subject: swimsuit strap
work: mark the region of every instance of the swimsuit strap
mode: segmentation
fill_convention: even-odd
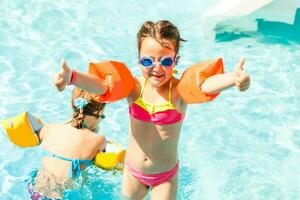
[[[141,98],[144,91],[145,87],[147,83],[147,79],[144,80],[144,85],[142,86],[141,91],[139,97]]]
[[[43,153],[46,157],[47,156],[60,159],[61,160],[68,161],[72,161],[72,159],[61,156],[51,152],[45,149],[43,149]]]
[[[169,83],[169,92],[168,101],[171,102],[172,102],[172,83],[173,77],[172,77]]]
[[[172,77],[169,83],[169,88],[168,101],[171,102],[172,98],[172,85],[173,77]],[[142,88],[141,87],[141,91],[139,97],[141,98],[144,91],[145,87],[147,83],[147,79],[145,79],[144,82],[144,84]]]
[[[50,157],[57,158],[61,160],[67,161],[71,162],[71,166],[69,172],[69,177],[74,178],[74,177],[78,177],[80,174],[81,169],[80,168],[80,164],[82,164],[88,166],[92,165],[94,163],[90,160],[81,160],[78,158],[76,158],[72,159],[61,156],[48,151],[44,149],[43,150],[45,155]]]

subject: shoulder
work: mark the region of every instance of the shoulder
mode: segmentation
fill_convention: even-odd
[[[45,125],[39,130],[38,135],[40,141],[42,141],[45,137],[48,133],[49,134],[50,131],[52,126],[54,125],[50,124],[49,125]]]
[[[96,143],[101,144],[104,142],[105,142],[105,137],[103,135],[99,134],[94,134],[94,136]]]
[[[49,135],[53,133],[64,131],[65,131],[65,125],[61,124],[49,124],[45,125],[39,130],[38,135],[40,140],[42,140]]]
[[[86,134],[82,134],[82,136],[84,136],[88,143],[98,145],[104,142],[105,141],[105,137],[101,134],[95,133],[87,129],[83,130],[82,131]]]
[[[140,93],[141,88],[141,84],[144,79],[142,78],[144,77],[134,77],[135,82],[135,86],[133,90],[130,95],[129,95],[127,99],[130,105],[131,103],[132,102],[136,100],[134,99],[137,99]]]
[[[106,139],[102,134],[98,134],[92,133],[94,135],[91,135],[90,139],[90,143],[88,144],[93,144],[93,148],[97,151],[99,150],[103,150],[105,147],[106,143]]]
[[[173,77],[173,84],[172,91],[173,93],[172,98],[174,103],[175,101],[176,107],[181,111],[179,112],[185,113],[185,111],[187,107],[187,105],[181,97],[178,91],[177,86],[179,83],[180,81],[181,80],[175,77]]]
[[[178,84],[180,81],[181,80],[173,76],[173,83],[172,83],[174,87],[175,88],[176,88]]]

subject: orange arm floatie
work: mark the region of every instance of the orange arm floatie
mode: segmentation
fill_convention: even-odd
[[[93,74],[103,79],[110,78],[111,78],[111,85],[108,91],[103,95],[98,95],[95,97],[95,101],[106,102],[110,103],[121,99],[126,97],[130,94],[133,89],[135,85],[135,82],[133,77],[126,65],[120,62],[114,61],[103,61],[105,62],[95,63],[90,63],[89,66],[89,73]]]
[[[201,91],[201,86],[204,81],[209,77],[213,75],[218,74],[224,73],[224,71],[223,62],[221,58],[217,58],[219,59],[213,60],[205,61],[191,66],[187,69],[184,72],[181,77],[180,81],[177,86],[177,89],[179,93],[183,99],[186,103],[201,103],[210,101],[217,97],[220,93],[211,95],[205,93]]]

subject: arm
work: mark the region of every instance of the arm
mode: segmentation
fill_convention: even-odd
[[[243,67],[245,60],[241,59],[239,64],[238,64],[236,69],[232,72],[227,73],[223,74],[217,74],[210,77],[205,80],[201,86],[201,89],[204,93],[209,94],[215,94],[233,86],[236,86],[240,91],[244,91],[248,89],[250,85],[250,78],[246,71],[244,71]]]
[[[39,131],[38,129],[37,135],[39,139],[40,145],[41,143],[42,142],[44,138],[47,133],[48,131],[49,133],[49,125],[44,125]]]
[[[97,95],[94,98],[95,101],[111,103],[119,100],[128,96],[134,88],[135,84],[135,81],[131,73],[128,68],[124,63],[116,61],[105,61],[94,63],[89,63],[89,73],[83,73],[72,70],[66,65],[65,61],[62,61],[61,66],[62,66],[62,70],[57,76],[55,83],[56,86],[59,91],[63,91],[66,86],[72,84],[78,87],[93,93]]]
[[[229,72],[231,73],[219,74],[215,75],[210,77],[206,80],[204,82],[201,86],[201,89],[204,93],[209,94],[215,94],[220,92],[235,85],[234,80],[235,77],[234,72]]]
[[[81,88],[88,91],[92,93],[99,94],[101,95],[106,93],[108,89],[108,84],[109,86],[108,80],[104,80],[94,75],[86,73],[78,72],[77,73],[77,77],[74,83],[71,83],[77,87]]]
[[[97,141],[98,151],[96,152],[100,151],[101,151],[101,152],[105,150],[107,142],[105,137],[102,135],[97,135]]]
[[[60,73],[57,76],[55,81],[55,85],[59,91],[63,91],[67,85],[71,83],[76,86],[80,88],[84,89],[90,92],[98,94],[105,94],[108,89],[109,81],[107,80],[102,79],[99,77],[91,74],[79,72],[75,72],[69,67],[67,65],[65,60],[62,60],[61,65],[62,69]]]

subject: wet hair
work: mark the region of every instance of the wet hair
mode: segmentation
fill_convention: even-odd
[[[138,54],[140,54],[141,44],[143,40],[147,37],[151,37],[155,39],[164,47],[164,45],[163,40],[167,40],[172,42],[175,48],[175,49],[176,56],[179,50],[180,45],[180,41],[185,42],[187,41],[183,39],[182,39],[178,30],[177,27],[170,22],[166,20],[160,20],[162,21],[158,21],[155,23],[151,21],[146,21],[141,27],[138,32],[137,37],[138,50]]]
[[[76,128],[79,129],[83,128],[84,120],[85,115],[90,115],[95,116],[95,113],[99,114],[101,110],[105,107],[106,103],[102,103],[94,101],[93,99],[95,96],[95,94],[90,93],[82,89],[76,87],[73,89],[72,98],[72,103],[71,101],[73,112],[73,116],[71,121],[71,125]],[[78,98],[82,98],[86,100],[87,101],[87,105],[82,109],[77,108],[74,104],[74,100]]]

